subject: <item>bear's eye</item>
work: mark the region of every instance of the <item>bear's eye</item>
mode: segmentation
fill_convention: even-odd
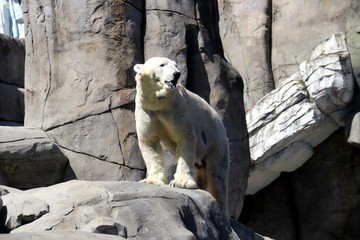
[[[163,67],[165,66],[165,64],[161,64],[158,66]]]

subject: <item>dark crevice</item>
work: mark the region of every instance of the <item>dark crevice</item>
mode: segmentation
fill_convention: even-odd
[[[121,1],[124,2],[124,3],[132,6],[132,7],[140,12],[143,12],[143,9],[140,9],[135,5],[131,2],[124,0]],[[144,6],[145,4],[146,3],[141,4]],[[138,1],[140,0],[136,0]]]
[[[275,82],[272,67],[272,32],[273,14],[272,15],[273,7],[273,2],[272,0],[268,0],[268,5],[266,13],[268,15],[268,19],[267,23],[268,27],[268,30],[265,35],[265,41],[269,43],[269,46],[268,46],[266,51],[269,51],[265,54],[267,55],[267,60],[269,68],[268,70],[270,79],[269,78],[269,83],[268,87],[272,89],[275,89]],[[271,80],[271,84],[270,82]]]
[[[133,104],[133,102],[131,102],[123,105],[117,106],[98,113],[86,114],[83,116],[76,119],[67,121],[61,124],[52,126],[48,128],[42,128],[42,130],[46,132],[54,130],[57,128],[65,126],[71,124],[73,124],[82,120],[86,119],[90,117],[97,116],[102,114],[111,113],[112,110],[120,109],[133,109],[131,107]],[[130,108],[128,107],[130,106]]]
[[[116,133],[117,141],[119,146],[120,154],[121,152],[122,161],[125,162],[125,158],[122,147],[122,143],[119,141],[121,141],[120,139],[118,125],[117,127],[116,121],[114,117],[112,112],[110,112],[113,122],[114,125],[116,129]]]
[[[108,158],[103,159],[93,155],[83,152],[76,151],[72,149],[70,149],[66,147],[59,144],[58,144],[60,147],[64,149],[72,152],[78,154],[83,155],[94,158],[100,161],[106,162],[121,166],[121,167],[125,167],[131,169],[129,170],[134,170],[145,171],[145,169],[137,168],[135,167],[131,167],[127,165],[118,163],[119,162],[110,161],[106,159]]]

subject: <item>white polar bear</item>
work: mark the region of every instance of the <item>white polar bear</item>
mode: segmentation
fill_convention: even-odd
[[[180,73],[175,62],[166,58],[154,57],[142,64],[135,65],[137,87],[135,117],[139,144],[147,169],[147,178],[141,181],[147,183],[158,185],[166,185],[166,170],[164,166],[163,150],[160,142],[174,154],[177,160],[177,166],[174,178],[169,185],[174,187],[189,188],[200,188],[210,192],[221,205],[227,206],[227,193],[229,162],[229,149],[225,127],[218,115],[205,100],[189,91],[177,83]]]

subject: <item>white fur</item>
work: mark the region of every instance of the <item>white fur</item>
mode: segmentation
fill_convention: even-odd
[[[179,75],[176,63],[170,59],[157,57],[149,59],[145,64],[138,64],[133,67],[136,72],[137,89],[135,117],[139,144],[147,169],[147,178],[141,181],[143,182],[158,185],[166,184],[167,171],[164,167],[164,157],[161,142],[175,154],[177,161],[176,173],[169,186],[187,188],[195,188],[199,187],[210,192],[223,206],[227,206],[227,193],[229,158],[229,153],[225,127],[218,115],[205,100],[187,90],[181,85],[174,86],[175,75]]]

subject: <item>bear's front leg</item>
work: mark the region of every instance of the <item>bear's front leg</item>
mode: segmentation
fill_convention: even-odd
[[[177,165],[176,172],[174,175],[174,179],[168,184],[173,187],[185,188],[192,189],[197,188],[195,168],[195,149],[196,143],[195,136],[191,138],[185,139],[178,144],[176,150]]]
[[[139,182],[145,183],[152,184],[160,186],[166,184],[166,174],[164,166],[164,161],[163,150],[161,145],[159,141],[152,142],[141,140],[139,138],[139,146],[143,156],[147,170],[147,177]]]

